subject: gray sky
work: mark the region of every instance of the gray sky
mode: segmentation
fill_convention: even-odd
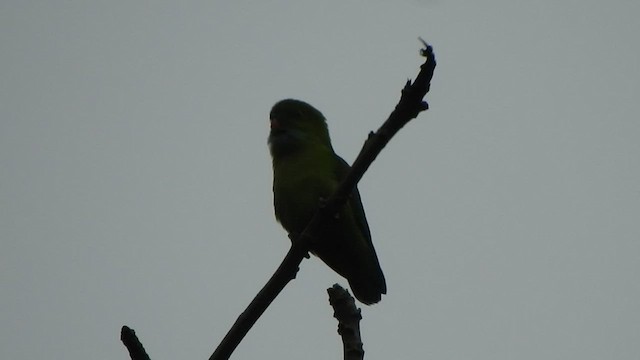
[[[402,130],[365,175],[360,188],[389,291],[380,304],[363,308],[362,329],[367,359],[636,359],[640,351],[640,118],[637,108],[640,91],[640,1],[467,1],[312,1],[217,2],[176,1],[43,2],[6,0],[0,8],[0,359],[128,359],[118,329],[125,324],[135,328],[153,359],[205,359],[277,265],[288,248],[288,239],[273,217],[270,160],[266,145],[269,107],[280,98],[295,97],[312,103],[326,114],[336,150],[351,162],[369,131],[378,127],[395,105],[405,80],[416,75],[420,64],[418,35],[433,43],[439,64],[428,99],[432,108]],[[236,359],[269,358],[339,359],[342,349],[324,289],[343,280],[313,257],[254,327],[235,354]]]

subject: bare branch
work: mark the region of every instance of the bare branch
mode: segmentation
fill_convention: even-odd
[[[295,278],[301,262],[308,254],[310,247],[311,240],[322,224],[339,211],[346,202],[349,195],[373,161],[390,140],[400,129],[421,112],[428,109],[428,105],[423,99],[430,87],[430,82],[436,65],[432,47],[421,40],[425,45],[420,54],[426,58],[419,73],[414,82],[408,81],[401,93],[401,99],[389,117],[376,133],[371,133],[354,163],[350,171],[332,196],[323,203],[305,229],[292,243],[291,248],[276,271],[242,314],[238,318],[212,355],[209,360],[221,360],[228,359],[250,329],[288,282]]]
[[[327,289],[329,296],[329,301],[334,310],[334,316],[338,321],[338,332],[341,336],[343,345],[344,360],[362,360],[364,356],[363,344],[361,339],[360,326],[360,321],[362,318],[360,309],[355,306],[355,301],[348,291],[343,288],[338,284],[334,284],[332,288]]]
[[[134,330],[124,325],[121,329],[121,340],[129,352],[130,356],[132,360],[150,360],[150,359],[143,346],[138,339],[136,335]]]

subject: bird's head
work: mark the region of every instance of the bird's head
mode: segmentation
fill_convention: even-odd
[[[331,144],[326,121],[322,113],[310,105],[300,100],[288,99],[280,101],[273,106],[270,113],[270,131],[268,142],[272,155],[277,156],[284,155],[302,149],[306,146],[324,146],[331,150]]]

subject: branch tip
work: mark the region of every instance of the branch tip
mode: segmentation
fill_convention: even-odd
[[[127,326],[123,326],[121,329],[121,340],[127,349],[132,360],[149,360],[149,356],[141,343],[135,333],[135,331]]]

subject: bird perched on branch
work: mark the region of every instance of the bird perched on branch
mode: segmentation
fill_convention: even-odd
[[[271,131],[268,138],[268,142],[273,162],[273,184],[275,215],[284,228],[293,236],[302,232],[317,210],[320,202],[332,194],[351,168],[342,158],[336,155],[332,147],[326,122],[322,113],[307,103],[297,100],[287,99],[274,104],[270,114]],[[358,190],[354,188],[343,208],[332,218],[323,225],[312,242],[311,251],[336,272],[347,279],[356,298],[361,302],[368,305],[379,302],[382,294],[386,294],[386,283],[371,238],[370,232]]]

